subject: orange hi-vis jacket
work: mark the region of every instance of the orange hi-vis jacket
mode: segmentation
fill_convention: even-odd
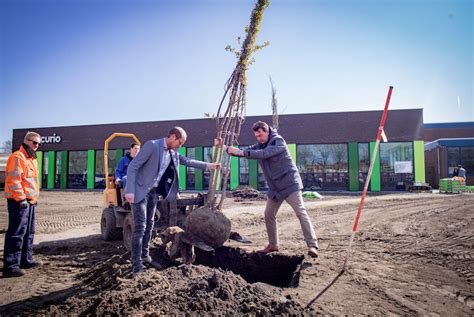
[[[32,204],[36,204],[39,193],[38,172],[37,159],[29,156],[22,145],[19,150],[10,155],[7,161],[6,169],[5,190],[5,197],[8,199],[12,199],[19,201],[27,199]]]

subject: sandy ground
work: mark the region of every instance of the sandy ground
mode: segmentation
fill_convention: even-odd
[[[96,193],[42,192],[37,217],[37,232],[35,240],[35,257],[44,261],[44,267],[29,270],[23,278],[0,278],[0,315],[118,315],[141,314],[159,315],[178,314],[242,314],[263,315],[286,314],[312,314],[342,315],[347,314],[472,316],[474,312],[474,271],[473,234],[474,194],[448,195],[421,193],[379,195],[368,197],[359,225],[359,229],[346,270],[328,291],[315,301],[314,297],[340,273],[345,258],[359,197],[352,195],[325,196],[323,200],[307,201],[306,205],[320,242],[320,257],[315,259],[307,257],[299,222],[288,205],[284,204],[278,216],[280,235],[280,252],[266,256],[253,252],[267,245],[267,240],[263,217],[264,201],[236,201],[232,198],[226,199],[223,212],[232,220],[233,229],[251,240],[253,244],[242,244],[232,241],[213,255],[198,252],[198,263],[222,267],[215,268],[199,264],[187,266],[170,261],[159,238],[154,240],[151,254],[160,269],[149,266],[139,278],[131,278],[130,256],[120,241],[106,242],[101,240],[99,224],[101,214],[102,194]],[[0,246],[3,255],[3,243],[7,222],[6,200],[0,200]]]

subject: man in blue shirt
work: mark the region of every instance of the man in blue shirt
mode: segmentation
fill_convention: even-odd
[[[117,186],[121,185],[121,187],[125,188],[126,184],[127,174],[127,170],[130,163],[133,159],[138,153],[140,149],[140,145],[135,143],[132,143],[130,147],[130,152],[120,159],[115,172],[115,183]]]

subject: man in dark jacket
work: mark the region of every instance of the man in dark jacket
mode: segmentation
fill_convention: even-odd
[[[120,159],[115,172],[115,183],[117,186],[120,185],[124,188],[126,187],[126,180],[127,170],[130,163],[133,159],[138,153],[140,149],[140,145],[136,143],[132,143],[130,147],[130,152]]]
[[[276,131],[271,129],[265,122],[257,121],[252,128],[258,143],[244,150],[242,150],[232,147],[228,147],[228,153],[231,155],[244,157],[248,159],[258,159],[269,188],[267,195],[268,197],[265,211],[265,222],[269,241],[269,245],[260,252],[266,253],[278,251],[279,247],[278,240],[278,231],[276,219],[276,215],[283,201],[286,201],[293,209],[299,219],[303,234],[308,247],[308,254],[313,257],[317,257],[318,242],[311,221],[305,209],[301,191],[303,187],[301,178],[296,166],[292,159],[285,141]]]

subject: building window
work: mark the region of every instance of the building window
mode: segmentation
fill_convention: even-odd
[[[466,171],[466,175],[474,175],[474,147],[465,146],[467,147],[447,147],[448,165],[448,175],[450,176],[453,174],[454,168],[461,164]]]
[[[239,185],[249,185],[249,163],[248,159],[243,157],[239,157],[238,159],[239,169]],[[244,150],[248,148],[248,146],[240,146],[239,149]]]
[[[60,188],[61,170],[61,152],[56,152],[56,160],[55,173],[55,177],[54,188]]]
[[[102,150],[96,150],[95,153],[95,162],[94,183],[94,188],[103,189],[105,188],[105,182],[104,155],[104,151]],[[110,155],[110,150],[109,153]]]
[[[186,167],[187,172],[186,179],[186,189],[188,190],[195,189],[195,168],[193,167]],[[186,156],[190,159],[195,160],[195,148],[187,148],[187,154]]]
[[[203,150],[204,161],[207,162],[213,162],[213,147],[204,147]],[[210,170],[206,169],[205,169],[203,173],[203,188],[205,189],[209,189],[210,175],[211,174]],[[227,157],[227,153],[224,153],[223,156],[222,160],[223,164],[222,167],[224,171],[226,167]],[[230,177],[228,177],[227,182],[227,189],[230,188]]]
[[[359,143],[358,146],[359,169],[358,177],[359,183],[359,189],[362,190],[364,188],[370,165],[369,143]]]
[[[46,188],[47,187],[48,173],[48,165],[49,161],[48,156],[48,152],[43,152],[43,173],[41,182],[42,182],[41,186],[42,188]]]
[[[106,184],[105,176],[104,151],[102,150],[96,150],[95,155],[95,159],[94,188],[104,189]],[[108,171],[109,177],[115,178],[115,172],[118,162],[116,159],[116,151],[112,150],[108,150]]]
[[[309,144],[307,145],[297,145],[297,166],[300,172],[302,179],[304,188],[312,190],[348,190],[348,155],[347,144]]]
[[[384,143],[380,144],[380,157],[381,179],[381,190],[405,190],[409,184],[413,183],[413,146],[411,142],[401,142],[397,143]]]
[[[230,190],[230,157],[227,153],[227,151],[224,151],[222,154],[222,172],[225,173],[225,172],[229,170],[229,173],[227,177],[226,190]],[[223,176],[221,177],[225,177],[223,173]],[[222,183],[222,180],[221,181]],[[221,187],[222,189],[222,186]]]
[[[257,168],[258,173],[257,176],[258,186],[258,190],[268,190],[268,184],[264,175],[259,161],[259,165],[258,163]]]
[[[474,175],[474,146],[470,146],[472,147],[461,147],[461,156],[460,163],[462,166],[466,171],[466,175]]]
[[[207,162],[212,162],[212,147],[204,147],[203,149],[203,153],[204,161]],[[203,173],[203,187],[204,189],[208,189],[209,188],[210,172],[208,169],[205,169]]]
[[[69,161],[68,165],[69,169],[68,178],[68,188],[72,188],[85,189],[87,188],[87,151],[69,151]]]
[[[115,171],[117,167],[118,164],[117,153],[115,150],[109,150],[108,155],[108,170],[109,176],[113,176],[115,180]],[[96,163],[96,167],[97,165],[99,163]],[[103,151],[102,152],[103,154]],[[124,152],[125,154],[125,151]]]

